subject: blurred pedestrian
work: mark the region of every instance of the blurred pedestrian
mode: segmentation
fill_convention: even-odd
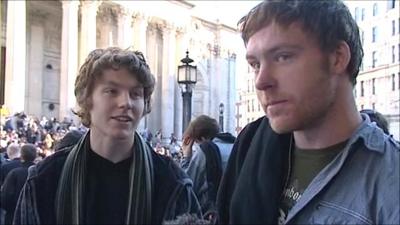
[[[214,119],[206,115],[200,115],[190,122],[183,135],[183,142],[182,146],[183,158],[181,166],[193,181],[194,189],[206,218],[212,220],[216,219],[217,216],[215,203],[216,201],[217,192],[224,168],[222,159],[221,150],[224,150],[224,164],[225,166],[228,156],[226,154],[232,148],[235,138],[231,139],[227,142],[225,138],[221,139],[215,137],[226,137],[229,135],[225,134],[219,133],[220,128],[218,122]]]
[[[19,144],[15,143],[10,143],[7,148],[7,154],[8,160],[5,161],[0,167],[0,187],[1,187],[3,183],[5,178],[9,172],[13,169],[21,166],[20,156],[21,152],[21,148]]]
[[[1,207],[6,210],[5,219],[5,224],[12,224],[15,209],[20,192],[22,189],[28,175],[28,168],[33,165],[37,155],[36,146],[32,144],[26,144],[21,147],[21,166],[10,171],[6,177],[3,185],[1,189]]]
[[[375,122],[378,127],[382,129],[385,134],[390,135],[389,132],[389,124],[387,120],[384,115],[377,111],[369,109],[364,109],[359,112],[365,114],[370,118],[371,122]]]

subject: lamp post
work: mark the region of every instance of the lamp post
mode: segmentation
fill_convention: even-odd
[[[220,131],[222,132],[224,131],[223,126],[223,117],[224,109],[224,105],[225,104],[221,103],[219,105],[219,121]]]
[[[186,51],[186,57],[180,61],[184,64],[179,66],[178,67],[178,74],[177,81],[181,88],[183,101],[183,116],[182,133],[184,132],[188,125],[191,119],[191,101],[193,88],[197,81],[197,67],[193,65],[189,65],[193,62],[193,59],[189,58],[189,53],[190,52]]]

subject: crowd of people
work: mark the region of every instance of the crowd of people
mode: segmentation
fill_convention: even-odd
[[[0,142],[0,148],[1,162],[2,164],[7,157],[6,152],[6,147],[13,143],[19,144],[21,146],[28,143],[35,145],[38,151],[38,158],[35,160],[40,160],[49,155],[54,153],[56,143],[70,130],[86,130],[86,128],[82,126],[76,127],[72,121],[65,118],[61,123],[54,118],[47,119],[44,115],[39,121],[39,119],[21,112],[4,118],[2,125],[1,123]]]
[[[238,22],[246,48],[246,59],[254,71],[257,97],[266,115],[247,125],[237,137],[221,132],[216,120],[206,115],[202,115],[192,120],[183,135],[182,146],[178,145],[175,135],[171,133],[169,146],[162,142],[161,129],[154,134],[146,130],[139,133],[138,125],[143,117],[151,112],[151,98],[156,82],[142,52],[112,47],[92,51],[79,70],[74,91],[79,109],[75,112],[79,117],[84,131],[65,121],[59,123],[55,120],[33,120],[22,114],[15,115],[7,120],[1,140],[6,143],[9,160],[1,168],[8,171],[1,189],[2,210],[6,211],[4,224],[250,224],[400,224],[400,144],[391,137],[381,115],[372,110],[357,111],[353,91],[363,54],[358,28],[347,7],[340,0],[320,1],[278,1],[266,0],[260,3]],[[44,160],[34,163],[37,152],[43,154]],[[5,184],[10,180],[18,181],[16,186]]]

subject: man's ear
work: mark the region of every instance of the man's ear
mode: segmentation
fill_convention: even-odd
[[[349,64],[351,57],[350,49],[348,45],[345,41],[340,41],[336,47],[330,55],[330,65],[331,71],[335,74],[347,74],[347,68]]]

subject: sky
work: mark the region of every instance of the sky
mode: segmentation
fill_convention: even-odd
[[[214,1],[210,0],[206,1],[197,0],[195,1],[187,1],[195,5],[194,11],[196,16],[197,15],[210,21],[216,22],[217,20],[236,29],[238,20],[244,16],[251,9],[256,5],[262,1],[254,0],[244,0],[230,1],[220,0],[218,1],[214,0]]]

